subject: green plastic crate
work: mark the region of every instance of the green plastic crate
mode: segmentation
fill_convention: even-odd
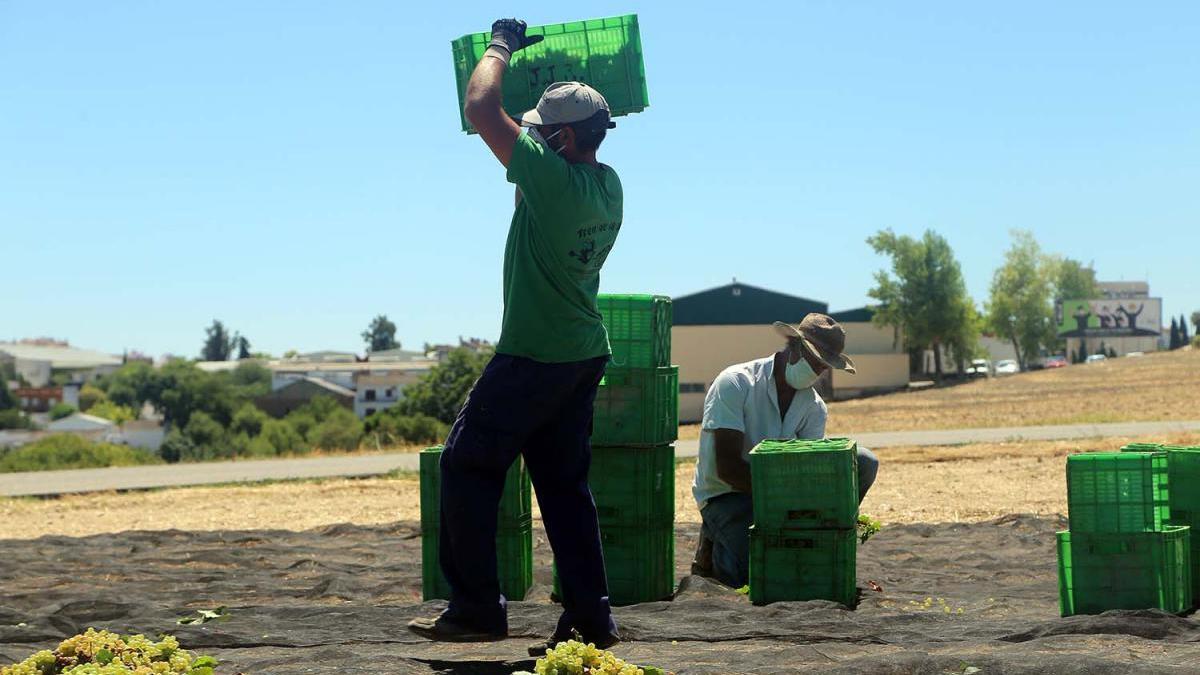
[[[762,441],[749,454],[753,492],[754,523],[764,531],[782,528],[797,529],[854,529],[857,523],[859,499],[856,443],[848,438],[834,439]]]
[[[1118,452],[1114,453],[1092,453],[1072,455],[1067,458],[1067,478],[1070,530],[1075,533],[1098,533],[1160,531],[1170,520],[1168,481],[1167,453]]]
[[[1160,609],[1173,613],[1188,612],[1193,606],[1192,566],[1190,556],[1190,527],[1168,527],[1159,532],[1101,533],[1059,532],[1057,536],[1059,571],[1060,610],[1063,616],[1082,614],[1096,614],[1115,609]]]
[[[528,520],[520,524],[503,527],[497,532],[497,569],[501,591],[508,600],[518,601],[523,600],[533,581],[533,554],[532,522]],[[450,588],[440,568],[439,527],[422,528],[422,588],[424,601],[450,598]]]
[[[498,567],[502,591],[508,599],[522,600],[532,582],[532,532],[531,483],[522,459],[517,457],[508,471],[497,518],[497,545]],[[449,598],[449,586],[441,572],[439,564],[440,498],[440,461],[442,445],[424,449],[420,454],[420,478],[422,545],[423,564],[422,571],[424,600]]]
[[[757,606],[783,601],[831,600],[853,608],[857,600],[856,572],[857,530],[765,530],[756,525],[750,529],[750,599]]]
[[[1191,511],[1200,511],[1200,447],[1192,446],[1182,446],[1147,443],[1134,443],[1122,447],[1121,452],[1166,452],[1168,459],[1168,484],[1170,492],[1169,499],[1172,518],[1176,510]]]
[[[597,297],[598,308],[603,318],[612,352],[612,360],[608,366],[610,372],[616,369],[651,369],[670,366],[671,344],[671,331],[673,320],[672,304],[670,298],[663,296],[602,294]]]
[[[1200,531],[1200,510],[1193,511],[1177,510],[1172,506],[1170,526],[1189,527],[1194,531]],[[1194,600],[1200,600],[1200,550],[1192,552],[1190,566]]]
[[[671,599],[675,588],[674,543],[674,531],[673,524],[644,527],[601,527],[601,537],[609,594],[610,605],[623,606]],[[555,599],[561,599],[561,585],[555,568],[553,590]]]
[[[633,447],[593,447],[589,481],[601,527],[610,526],[639,527],[668,525],[674,522],[675,504],[675,470],[673,445],[643,448]]]
[[[649,105],[640,34],[637,15],[621,16],[528,27],[526,35],[543,35],[545,40],[514,53],[503,81],[502,100],[505,110],[513,117],[533,108],[548,85],[561,81],[580,81],[597,89],[605,98],[614,117],[642,111]],[[460,117],[463,130],[471,133],[475,131],[462,114],[468,82],[477,64],[483,56],[491,37],[489,31],[466,35],[451,42],[457,85]]]
[[[499,507],[498,523],[499,527],[510,527],[531,518],[532,491],[530,479],[522,458],[518,457],[513,463],[506,476],[506,480]],[[443,446],[436,446],[422,450],[420,454],[420,478],[421,522],[423,528],[440,526],[440,459]]]
[[[1169,446],[1163,446],[1168,455],[1168,468],[1170,495],[1170,506],[1173,518],[1175,510],[1194,512],[1200,512],[1200,447]]]
[[[591,443],[597,446],[655,446],[673,443],[678,437],[678,366],[643,371],[615,370],[607,372],[598,389],[595,401]]]

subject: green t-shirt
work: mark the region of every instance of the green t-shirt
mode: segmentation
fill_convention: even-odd
[[[615,241],[622,223],[623,197],[619,179],[611,167],[569,163],[522,132],[516,141],[507,172],[508,180],[517,185],[521,194],[510,225],[503,268],[504,314],[497,352],[547,363],[579,361],[611,354],[608,339],[596,302],[599,285],[599,273]]]

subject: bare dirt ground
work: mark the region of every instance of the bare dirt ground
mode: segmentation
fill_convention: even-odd
[[[1122,358],[1096,363],[989,379],[948,387],[915,391],[830,403],[827,433],[834,436],[868,432],[981,427],[995,427],[1166,420],[1194,420],[1200,418],[1200,351],[1188,348],[1172,352],[1152,353],[1140,358]],[[697,439],[699,425],[685,425],[680,428],[680,438]]]

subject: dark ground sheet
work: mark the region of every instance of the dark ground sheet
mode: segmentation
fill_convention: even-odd
[[[404,624],[414,616],[436,613],[443,603],[420,604],[420,542],[418,524],[406,522],[387,527],[335,526],[312,531],[130,532],[81,538],[47,537],[30,541],[0,541],[0,664],[8,664],[92,626],[128,633],[173,632],[186,648],[219,657],[222,673],[503,673],[532,666],[524,648],[551,630],[559,610],[549,602],[550,552],[539,529],[535,552],[537,584],[525,602],[510,604],[510,640],[480,645],[432,644],[410,634]],[[626,642],[614,650],[620,657],[685,673],[1123,673],[1200,671],[1200,623],[1156,612],[1115,612],[1097,617],[1058,618],[1054,531],[1066,526],[1062,521],[1015,516],[975,525],[914,525],[889,527],[859,550],[859,586],[877,581],[884,591],[867,590],[856,612],[825,602],[781,603],[758,609],[740,595],[697,578],[684,578],[677,599],[616,610]],[[677,531],[677,562],[680,576],[686,574],[698,527],[682,524]],[[229,620],[194,626],[177,626],[177,618],[220,605],[229,606]]]

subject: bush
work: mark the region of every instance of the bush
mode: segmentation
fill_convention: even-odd
[[[70,404],[60,402],[51,408],[49,412],[49,416],[51,420],[59,420],[68,417],[77,411],[75,407]]]
[[[251,403],[244,403],[235,413],[228,430],[232,433],[244,433],[252,437],[260,434],[263,426],[270,417],[264,412]]]
[[[9,429],[32,429],[33,425],[32,420],[21,411],[15,408],[0,410],[0,430]]]
[[[363,434],[363,424],[351,411],[338,407],[336,411],[332,411],[326,418],[310,430],[307,437],[309,444],[315,448],[325,450],[353,450],[358,448]]]
[[[119,426],[127,422],[137,419],[137,414],[132,408],[117,404],[115,401],[107,400],[103,400],[95,404],[88,410],[88,414],[112,421]]]
[[[444,440],[449,432],[449,427],[439,420],[422,414],[409,415],[393,414],[394,408],[368,418],[366,423],[367,433],[373,435],[376,443],[380,445],[436,444]]]
[[[159,449],[160,457],[168,463],[173,463],[181,461],[186,457],[191,458],[197,454],[194,443],[185,435],[180,430],[176,429],[168,433]]]
[[[90,383],[85,385],[80,389],[79,398],[79,407],[81,411],[86,412],[95,405],[100,402],[110,400],[104,390]]]
[[[147,452],[126,446],[91,441],[79,435],[65,433],[48,436],[10,451],[0,458],[0,472],[53,470],[64,469],[99,468],[114,466],[129,466],[161,463],[160,459]]]
[[[193,454],[180,456],[181,461],[197,461],[232,457],[237,453],[232,444],[232,440],[224,427],[217,421],[204,412],[196,411],[191,415],[188,424],[183,428],[183,433],[190,441],[193,447]]]
[[[261,433],[254,441],[263,440],[273,448],[274,454],[281,455],[305,453],[308,448],[302,435],[289,423],[281,420],[270,419],[264,423]]]

